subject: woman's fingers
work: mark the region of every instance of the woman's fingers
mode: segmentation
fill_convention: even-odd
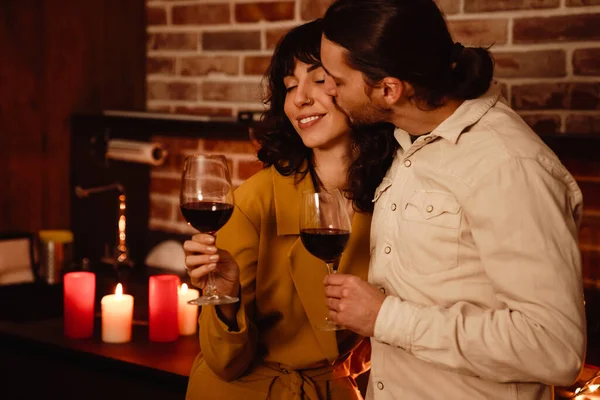
[[[208,264],[215,263],[219,261],[219,255],[215,254],[210,255],[204,254],[198,255],[189,255],[185,257],[185,264],[187,269],[193,269],[203,265]]]
[[[212,263],[210,264],[203,265],[191,270],[188,269],[188,274],[192,279],[192,280],[196,282],[200,282],[200,279],[205,277],[208,273],[215,270],[216,268],[216,264]]]
[[[195,241],[188,241],[190,240],[184,242],[183,247],[186,253],[186,254],[193,253],[216,254],[217,248],[213,245],[208,244]]]

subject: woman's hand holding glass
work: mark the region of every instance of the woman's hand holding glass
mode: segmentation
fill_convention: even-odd
[[[228,252],[215,247],[215,237],[209,234],[196,234],[189,240],[185,241],[183,246],[186,254],[185,262],[188,273],[194,286],[204,289],[208,283],[208,276],[209,272],[213,272],[213,281],[219,294],[238,298],[240,285],[240,273],[239,266]]]

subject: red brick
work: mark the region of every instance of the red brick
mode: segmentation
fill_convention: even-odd
[[[322,17],[324,16],[325,12],[333,0],[301,0],[301,19],[307,21]]]
[[[508,52],[502,52],[494,53],[495,65],[495,76],[501,78],[530,77],[562,77],[566,76],[566,53],[562,50],[544,50],[540,51]]]
[[[202,36],[202,46],[204,50],[259,50],[261,45],[260,35],[260,31],[229,31],[227,32],[205,32]]]
[[[578,183],[583,195],[584,202],[586,210],[591,210],[600,211],[600,181],[597,177],[595,181],[591,180],[587,181],[579,180]]]
[[[150,219],[156,219],[166,221],[171,221],[173,218],[174,205],[172,202],[162,199],[156,199],[150,198]],[[153,178],[153,180],[157,178]]]
[[[198,87],[196,83],[180,82],[168,82],[152,81],[147,83],[147,95],[149,100],[171,100],[194,101],[198,99]]]
[[[202,116],[216,116],[231,117],[233,114],[233,109],[229,108],[211,107],[205,106],[192,107],[182,106],[176,106],[175,109],[175,113],[180,114],[184,114]]]
[[[581,160],[581,159],[574,158],[572,159],[561,159],[561,161],[573,176],[577,179],[580,177],[600,177],[600,160],[596,161]],[[568,131],[567,131],[567,134],[573,133]]]
[[[263,75],[267,70],[270,63],[271,57],[269,56],[248,56],[244,58],[244,62],[243,73],[246,75]]]
[[[554,134],[559,133],[561,126],[561,119],[559,115],[523,115],[522,117],[527,124],[538,134],[541,135]]]
[[[267,49],[271,50],[275,48],[278,42],[291,28],[277,28],[275,29],[268,29],[266,32],[266,45]]]
[[[221,73],[229,75],[238,75],[239,71],[239,58],[236,56],[193,56],[189,57],[180,57],[180,74],[184,76],[204,76],[213,73]]]
[[[247,154],[255,154],[254,148],[250,140],[240,141],[242,140],[228,140],[206,139],[202,139],[202,147],[205,151],[213,153]]]
[[[220,101],[245,102],[257,102],[261,101],[261,91],[259,83],[243,82],[212,82],[204,82],[202,86],[202,97],[205,100]]]
[[[198,35],[195,33],[148,33],[147,50],[198,50]]]
[[[440,9],[445,15],[458,13],[460,10],[460,1],[458,0],[435,0],[436,3]]]
[[[512,98],[511,103],[512,107],[519,110],[563,109],[568,107],[568,97],[567,92],[568,88],[568,84],[560,83],[541,83],[539,84],[517,85],[513,85],[511,90],[512,94]]]
[[[595,40],[600,39],[600,14],[579,14],[573,15],[543,17],[519,18],[514,20],[513,31],[513,42],[521,44],[524,43],[543,43],[554,42]]]
[[[180,179],[167,178],[159,177],[152,177],[150,184],[150,193],[161,194],[178,195],[180,190],[181,183]]]
[[[589,279],[596,281],[596,280],[600,279],[600,250],[583,249],[581,252],[582,258],[582,274],[584,278]]]
[[[600,48],[588,48],[584,49],[578,49],[574,51],[573,56],[573,70],[576,75],[592,76],[596,76],[600,75]]]
[[[552,8],[556,8],[560,6],[560,0],[465,0],[464,7],[464,11],[468,13],[475,13],[491,11],[523,10],[537,9]]]
[[[455,41],[459,41],[465,45],[478,46],[488,46],[494,44],[505,44],[507,41],[508,25],[508,20],[504,19],[485,19],[483,20],[453,20],[448,22],[449,29]]]
[[[600,250],[600,218],[596,216],[588,216],[584,215],[581,222],[579,240],[581,245],[588,247],[598,247],[598,250]],[[585,197],[584,200],[585,203]]]
[[[165,113],[170,113],[171,111],[171,106],[167,105],[163,105],[147,104],[146,107],[146,111],[150,112]]]
[[[242,161],[244,160],[238,162],[237,178],[241,180],[245,180],[249,178],[256,173],[263,169],[263,163],[257,160],[249,161]]]
[[[287,1],[283,2],[273,2],[243,3],[235,4],[235,18],[237,22],[258,22],[262,20],[269,21],[273,21],[290,20],[294,19],[295,2],[291,1]]]
[[[146,9],[147,21],[147,26],[166,25],[167,23],[167,16],[165,7],[148,6]]]
[[[227,24],[231,22],[230,9],[229,4],[199,4],[197,5],[192,5],[174,6],[172,10],[172,20],[174,25],[204,25]]]
[[[582,115],[571,115],[567,117],[566,126],[566,133],[583,134],[598,134],[600,131],[600,116]],[[600,170],[599,173],[600,176]]]
[[[576,110],[595,110],[600,109],[600,82],[578,82],[572,84],[570,94],[570,108]]]
[[[596,5],[600,5],[600,0],[566,0],[566,5],[570,7],[587,6]]]
[[[175,59],[170,57],[161,57],[147,56],[146,69],[147,74],[175,75]]]

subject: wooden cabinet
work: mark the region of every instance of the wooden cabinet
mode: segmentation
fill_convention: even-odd
[[[112,1],[105,0],[1,0],[0,6],[0,230],[24,230],[33,232],[45,228],[70,228],[69,160],[70,150],[70,117],[75,111],[99,111],[103,109],[144,110],[145,106],[145,0]]]

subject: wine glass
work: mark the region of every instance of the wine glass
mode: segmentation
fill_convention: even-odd
[[[189,225],[201,232],[213,235],[228,221],[233,212],[234,204],[233,189],[225,155],[194,155],[186,157],[183,171],[180,196],[180,203],[181,213]],[[238,302],[239,298],[219,294],[214,281],[213,272],[209,272],[206,285],[203,291],[203,295],[187,303],[196,305],[217,304],[228,304]]]
[[[309,190],[303,192],[302,202],[300,212],[300,235],[303,245],[311,254],[325,262],[329,274],[336,273],[340,258],[348,242],[351,231],[351,224],[342,194],[337,188],[333,190],[317,192]],[[344,328],[326,318],[320,329],[327,330],[338,330]]]

